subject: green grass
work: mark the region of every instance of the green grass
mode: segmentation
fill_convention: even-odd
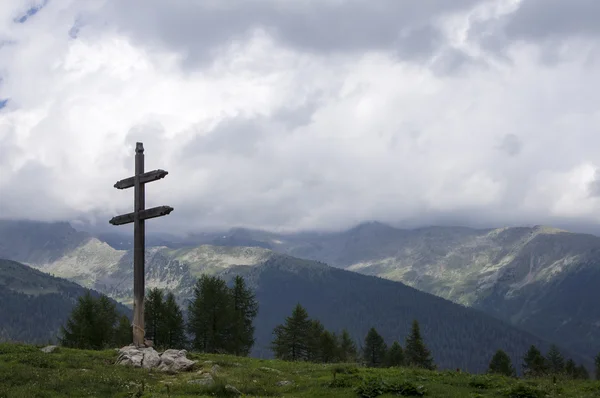
[[[554,397],[587,398],[600,397],[600,381],[559,381],[554,385],[551,379],[520,380],[494,376],[461,374],[453,372],[435,372],[405,368],[391,369],[368,369],[349,364],[322,365],[307,363],[295,363],[220,355],[188,354],[190,358],[198,361],[197,368],[191,372],[174,375],[159,372],[114,365],[117,354],[116,350],[98,351],[89,351],[61,348],[50,354],[43,353],[34,345],[0,344],[0,398],[9,397],[40,398],[63,397],[188,397],[231,396],[225,388],[227,384],[234,386],[247,397],[359,397],[358,390],[366,397],[375,396],[374,392],[381,392],[380,397],[415,396],[457,398],[491,397],[522,398]],[[209,387],[192,383],[200,378],[199,371],[210,371],[215,364],[219,366],[215,378],[215,384]],[[293,381],[291,385],[278,386],[278,381]]]

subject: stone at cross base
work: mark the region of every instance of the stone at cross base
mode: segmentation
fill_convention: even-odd
[[[197,362],[186,358],[187,351],[183,350],[169,349],[160,354],[151,347],[144,347],[138,348],[134,344],[120,348],[116,364],[148,369],[156,369],[167,372],[180,372],[191,371]]]

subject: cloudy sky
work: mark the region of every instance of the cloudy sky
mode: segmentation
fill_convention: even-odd
[[[144,141],[147,170],[161,168],[170,171],[166,179],[147,185],[147,206],[172,205],[176,210],[167,217],[151,221],[152,229],[174,232],[238,226],[283,230],[344,228],[368,219],[400,225],[451,224],[482,226],[545,224],[577,226],[595,225],[600,222],[600,12],[598,0],[246,0],[47,0],[0,1],[0,218],[77,221],[111,229],[107,219],[132,209],[133,192],[113,189],[113,183],[132,174],[135,141]]]

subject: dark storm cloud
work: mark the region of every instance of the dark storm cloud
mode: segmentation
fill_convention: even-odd
[[[574,36],[595,37],[600,35],[600,1],[594,0],[524,0],[518,9],[507,17],[506,33],[509,38],[515,39],[538,40],[553,39],[562,40]]]
[[[512,157],[516,156],[520,153],[522,144],[518,137],[514,134],[506,134],[502,139],[500,144],[497,148]]]
[[[2,48],[0,71],[11,79],[0,94],[12,100],[0,112],[8,123],[0,123],[0,192],[9,205],[0,207],[0,216],[31,216],[41,219],[75,219],[113,229],[107,222],[114,215],[131,211],[131,192],[116,191],[113,183],[132,174],[135,141],[145,142],[147,169],[164,168],[169,177],[148,186],[147,206],[174,205],[175,213],[148,227],[176,231],[242,226],[272,229],[341,228],[370,219],[421,226],[425,224],[483,225],[557,224],[561,216],[581,220],[595,219],[600,191],[600,177],[591,182],[598,159],[598,74],[579,59],[577,38],[594,37],[598,29],[588,17],[597,10],[597,3],[579,1],[566,10],[560,1],[525,0],[513,10],[508,1],[405,0],[185,1],[100,0],[87,2],[53,2],[24,24],[9,22],[15,42]],[[556,38],[572,47],[569,53],[551,51]],[[183,55],[185,70],[173,61]],[[250,36],[260,29],[268,38]],[[560,65],[551,59],[571,61]]]
[[[391,50],[400,57],[408,59],[429,55],[438,48],[442,41],[439,31],[432,25],[436,17],[455,11],[463,10],[478,2],[477,0],[427,0],[413,1],[381,0],[374,2],[357,0],[280,2],[261,0],[237,2],[229,1],[191,1],[175,0],[168,3],[156,0],[143,1],[109,2],[101,15],[144,46],[158,45],[181,51],[187,55],[188,66],[208,61],[218,47],[233,40],[245,39],[251,29],[260,28],[266,30],[284,45],[303,50],[327,55],[340,52],[379,50]]]

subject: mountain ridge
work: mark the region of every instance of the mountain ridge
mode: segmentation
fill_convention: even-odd
[[[600,238],[587,234],[575,234],[547,226],[476,229],[465,227],[425,227],[413,230],[402,230],[378,222],[362,224],[341,233],[320,233],[284,234],[238,229],[232,230],[233,237],[225,234],[203,236],[204,243],[194,247],[147,247],[147,287],[177,288],[181,297],[189,296],[197,275],[227,273],[227,269],[262,264],[280,254],[330,264],[358,273],[398,281],[420,290],[484,312],[551,341],[555,341],[584,356],[600,351],[600,311],[589,304],[600,301],[596,287],[600,282]],[[115,249],[93,237],[88,237],[78,248],[63,253],[63,257],[51,262],[32,264],[45,272],[65,275],[81,284],[104,292],[125,303],[130,301],[133,272],[131,251]],[[239,242],[254,242],[264,240],[260,247],[238,247]],[[31,247],[32,258],[50,258],[36,254],[36,247]],[[77,236],[63,230],[67,236]],[[274,250],[265,249],[270,244]]]
[[[57,278],[18,262],[0,258],[0,321],[0,340],[16,341],[45,344],[56,341],[60,328],[66,321],[78,298],[87,290],[75,283],[62,278]],[[116,302],[117,311],[130,317],[131,310]],[[98,297],[99,293],[91,290],[92,295]]]

